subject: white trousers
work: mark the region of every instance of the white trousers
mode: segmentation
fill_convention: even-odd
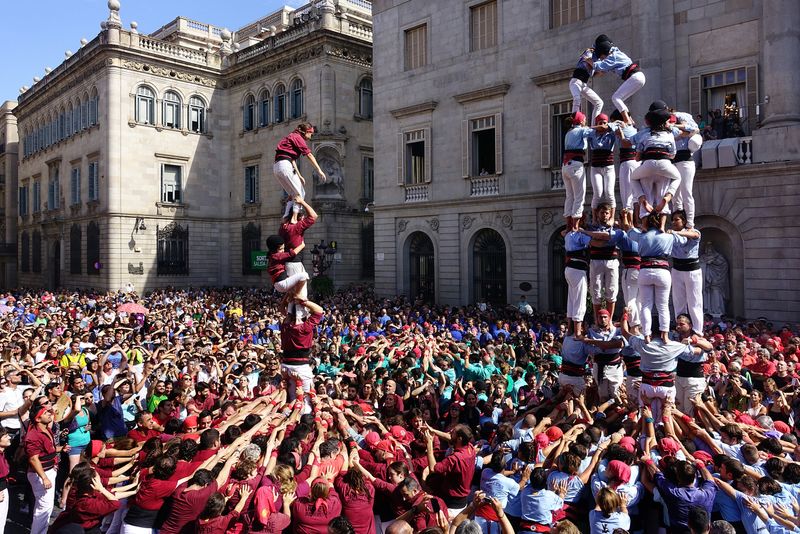
[[[707,383],[705,378],[695,377],[677,377],[675,382],[676,386],[676,406],[682,412],[690,416],[694,416],[694,406],[691,400],[705,391]]]
[[[597,94],[588,84],[576,78],[571,78],[569,84],[569,88],[573,98],[572,111],[573,114],[581,109],[581,104],[582,98],[586,98],[593,106],[592,111],[591,124],[594,124],[596,118],[602,111],[604,105],[602,100]]]
[[[583,322],[586,311],[587,281],[586,271],[569,267],[565,267],[565,278],[568,284],[567,317],[574,321]]]
[[[695,201],[693,195],[693,184],[696,170],[696,166],[693,160],[673,163],[681,177],[681,181],[674,198],[673,205],[674,210],[686,210],[687,224],[690,228],[694,228],[695,206]]]
[[[603,402],[615,396],[618,390],[623,383],[624,379],[623,367],[622,363],[615,365],[607,365],[603,367],[603,375],[599,377],[599,365],[595,363],[592,371],[595,382],[597,384],[598,392],[601,402]]]
[[[301,279],[308,280],[309,276],[304,267],[303,263],[298,261],[286,262],[286,273],[287,277],[284,281],[294,280],[296,282],[287,284],[287,287],[290,288]],[[310,314],[305,306],[296,306],[293,301],[289,306],[288,312],[290,315],[294,314],[298,320],[302,320]],[[301,288],[296,297],[301,300],[307,300],[307,284]],[[287,291],[283,291],[276,286],[277,290],[284,293]]]
[[[606,203],[610,204],[612,208],[616,207],[615,192],[616,175],[614,165],[603,167],[590,167],[590,177],[593,191],[591,205],[593,209],[597,209],[600,203]]]
[[[566,197],[564,211],[564,217],[580,218],[583,213],[583,206],[586,193],[586,182],[584,172],[584,166],[580,161],[572,160],[568,164],[562,165],[562,177],[565,187]]]
[[[5,526],[8,514],[9,506],[9,492],[7,488],[1,492],[3,499],[0,503],[0,524]]]
[[[650,336],[653,322],[652,315],[654,308],[658,316],[660,332],[668,332],[670,327],[669,298],[671,283],[670,273],[667,269],[659,268],[642,268],[639,273],[638,285],[639,289],[638,302],[641,313],[642,333],[646,336]]]
[[[307,364],[299,365],[282,364],[282,369],[285,374],[290,375],[297,374],[302,381],[303,385],[303,389],[306,394],[304,398],[305,405],[303,410],[303,414],[309,413],[313,410],[307,393],[313,389],[314,384],[313,380],[314,376],[311,366]],[[297,399],[295,379],[291,376],[287,378],[287,397],[290,402]]]
[[[672,302],[675,316],[685,312],[691,318],[693,331],[702,335],[703,329],[703,279],[702,270],[698,269],[691,271],[680,271],[672,269],[671,273],[672,277]]]
[[[578,377],[567,375],[563,373],[559,373],[558,378],[559,383],[562,387],[567,386],[571,386],[575,394],[576,395],[580,395],[586,388],[586,380],[582,377]]]
[[[131,525],[123,523],[121,527],[120,534],[154,534],[158,530],[151,527],[143,527]]]
[[[297,196],[305,199],[305,189],[291,161],[287,160],[279,160],[274,163],[273,168],[274,175],[279,184],[284,190],[289,197],[284,215],[285,218],[290,214],[290,210],[299,211],[299,206],[295,206],[292,199]]]
[[[656,206],[668,192],[674,196],[680,184],[681,176],[674,164],[669,159],[646,160],[630,174],[633,183],[634,191],[637,198],[644,196],[651,205]],[[668,205],[661,213],[670,213]]]
[[[34,472],[28,472],[27,477],[35,499],[35,504],[30,532],[33,534],[44,534],[48,531],[49,519],[54,507],[56,468],[45,472],[45,474],[52,484],[50,489],[46,489],[38,475]]]
[[[307,272],[304,271],[299,273],[295,274],[277,282],[274,284],[274,288],[281,293],[287,293],[292,289],[298,284],[309,279],[309,276]],[[301,263],[299,262],[292,262],[295,263]]]
[[[619,282],[619,260],[614,259],[610,260],[591,260],[590,265],[589,276],[591,283],[592,300],[593,304],[600,304],[603,298],[610,302],[616,302],[618,294]]]
[[[635,199],[631,182],[631,173],[640,166],[641,162],[634,160],[628,160],[620,163],[619,170],[619,182],[621,202],[623,209],[632,210]]]
[[[676,396],[676,391],[675,387],[661,386],[655,386],[642,382],[640,386],[640,406],[644,406],[649,403],[653,416],[654,421],[656,424],[661,421],[663,412],[664,405],[670,403],[674,403]],[[644,401],[647,397],[648,401]]]
[[[629,111],[625,103],[625,102],[645,85],[646,81],[644,73],[642,71],[635,73],[622,83],[612,96],[612,102],[616,108],[620,113]]]
[[[640,269],[630,268],[623,268],[622,273],[622,290],[625,306],[629,311],[629,319],[628,321],[630,325],[640,325],[640,313],[639,304],[637,299],[639,291],[639,286],[638,282]]]

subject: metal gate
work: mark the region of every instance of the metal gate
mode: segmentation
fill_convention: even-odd
[[[435,298],[435,267],[434,248],[431,240],[424,232],[415,232],[410,236],[409,253],[409,278],[410,297],[413,299],[420,299],[428,303],[434,302]]]
[[[473,293],[475,302],[487,302],[495,305],[507,303],[506,245],[503,239],[496,231],[489,229],[484,229],[477,234],[473,247]]]

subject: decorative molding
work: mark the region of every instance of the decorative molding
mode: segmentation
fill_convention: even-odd
[[[399,234],[405,231],[409,223],[410,222],[406,219],[399,219],[398,222],[398,226],[397,233]]]
[[[156,152],[154,154],[155,158],[160,159],[166,159],[173,160],[189,162],[190,158],[189,156],[183,156]]]
[[[456,101],[462,104],[478,100],[482,100],[504,95],[508,92],[511,84],[506,82],[493,86],[468,92],[452,96]]]
[[[496,219],[499,219],[502,226],[509,229],[513,229],[513,216],[509,213],[496,213]]]
[[[372,66],[372,55],[368,53],[357,52],[352,49],[341,47],[331,47],[326,50],[327,55],[364,67],[371,68]]]
[[[295,65],[302,63],[317,57],[323,53],[324,49],[323,45],[320,45],[298,52],[290,56],[284,57],[265,65],[252,69],[230,78],[221,83],[224,88],[230,88],[235,87],[290,68]]]
[[[539,219],[540,217],[541,228],[543,228],[554,225],[558,220],[558,210],[541,210]]]
[[[440,224],[438,217],[434,217],[431,219],[426,220],[426,221],[429,225],[432,231],[438,233]]]
[[[461,223],[461,227],[462,231],[464,231],[469,230],[477,219],[476,217],[469,215],[464,215],[462,218]]]
[[[560,84],[567,81],[571,78],[574,69],[570,68],[553,72],[532,76],[531,79],[537,86],[542,86],[559,83]]]
[[[397,119],[432,111],[437,107],[438,103],[439,102],[431,100],[426,102],[389,111],[393,117]]]
[[[214,79],[178,70],[171,68],[163,67],[144,62],[129,60],[122,60],[122,67],[126,69],[155,75],[166,78],[179,80],[187,82],[199,84],[208,87],[217,87],[218,81]]]
[[[143,275],[144,273],[143,262],[139,262],[138,266],[136,266],[132,263],[128,263],[128,274]]]

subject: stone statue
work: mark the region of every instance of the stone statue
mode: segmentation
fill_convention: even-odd
[[[317,184],[317,191],[319,195],[324,196],[342,197],[344,187],[342,169],[338,160],[334,157],[327,153],[324,153],[318,157],[318,162],[321,168],[325,173],[328,180],[324,183],[320,183],[316,172],[313,173]]]
[[[703,296],[704,312],[716,317],[718,317],[726,313],[726,302],[729,298],[729,265],[727,260],[716,250],[711,242],[707,242],[700,257],[701,268],[703,275]]]

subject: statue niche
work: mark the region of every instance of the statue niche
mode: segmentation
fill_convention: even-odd
[[[344,181],[342,165],[338,152],[333,147],[324,147],[319,149],[316,155],[317,160],[321,168],[325,173],[327,177],[327,181],[323,184],[319,179],[318,174],[314,170],[313,175],[315,187],[315,199],[343,199],[344,195]]]

